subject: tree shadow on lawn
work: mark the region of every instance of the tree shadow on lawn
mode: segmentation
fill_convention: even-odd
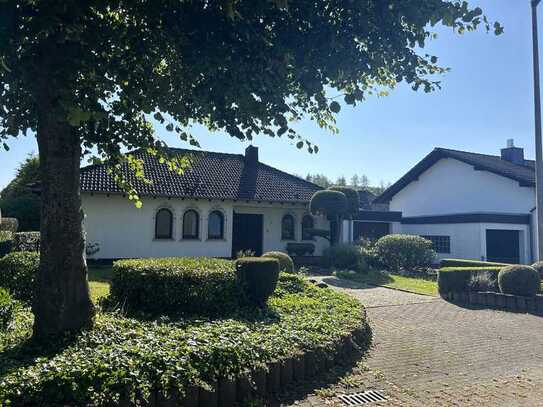
[[[67,336],[61,340],[56,341],[45,345],[36,341],[31,338],[27,338],[21,342],[0,351],[0,379],[13,371],[30,366],[35,364],[37,359],[41,358],[45,358],[49,359],[63,352],[67,348],[77,341],[78,334]]]

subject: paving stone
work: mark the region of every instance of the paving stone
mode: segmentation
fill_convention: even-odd
[[[533,315],[486,309],[468,309],[435,298],[411,294],[379,287],[339,287],[344,283],[335,281],[332,277],[319,277],[336,289],[343,290],[357,298],[368,307],[368,313],[374,334],[372,349],[353,371],[337,378],[308,396],[281,404],[306,407],[341,406],[340,402],[330,395],[374,389],[381,390],[390,398],[386,403],[373,405],[400,406],[471,406],[478,407],[543,406],[543,317]]]

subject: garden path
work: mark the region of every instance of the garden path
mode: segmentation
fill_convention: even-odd
[[[367,308],[374,335],[373,346],[369,353],[351,372],[330,374],[334,377],[328,381],[336,384],[316,388],[309,396],[297,400],[291,396],[283,405],[312,406],[343,406],[335,395],[370,390],[381,390],[389,399],[385,402],[368,405],[399,406],[473,406],[482,407],[543,406],[543,318],[538,316],[483,309],[463,308],[434,297],[428,297],[380,287],[370,287],[337,279],[331,276],[320,276],[315,278],[326,282],[334,289],[341,290],[359,299]]]

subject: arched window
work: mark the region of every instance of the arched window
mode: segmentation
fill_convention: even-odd
[[[220,211],[216,210],[210,213],[208,219],[208,239],[223,239],[224,235],[224,216]]]
[[[294,217],[289,214],[285,214],[282,219],[281,230],[281,236],[282,240],[295,240],[295,226]]]
[[[191,209],[186,211],[183,216],[183,239],[198,239],[199,235],[199,216],[196,211]]]
[[[173,216],[172,212],[168,209],[162,208],[156,213],[155,222],[155,239],[172,239],[173,223]]]
[[[309,231],[314,228],[314,222],[313,217],[309,215],[305,215],[302,219],[302,240],[313,240],[313,237]]]

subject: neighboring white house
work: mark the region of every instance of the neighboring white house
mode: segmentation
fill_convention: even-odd
[[[533,161],[525,160],[522,148],[515,147],[510,139],[507,148],[501,149],[501,156],[496,156],[439,148],[435,149],[406,174],[372,202],[374,211],[373,220],[361,220],[365,222],[379,222],[388,226],[382,228],[381,234],[394,233],[413,234],[427,237],[432,240],[440,258],[461,258],[516,263],[530,263],[536,260],[534,220],[535,192],[535,174]],[[380,206],[382,211],[375,211],[375,206]],[[360,220],[354,220],[354,229]],[[365,216],[371,215],[372,211],[366,211]],[[353,232],[352,239],[359,237]],[[383,211],[383,205],[389,212]]]
[[[98,244],[100,250],[91,258],[98,259],[185,256],[231,257],[241,250],[251,250],[258,254],[273,250],[286,251],[287,243],[311,243],[315,245],[315,255],[320,255],[329,242],[320,238],[312,240],[306,231],[311,228],[329,228],[329,222],[308,212],[309,199],[321,187],[259,162],[257,147],[249,146],[244,155],[171,149],[172,153],[181,156],[191,155],[192,165],[181,175],[171,171],[155,157],[142,150],[135,151],[134,156],[143,159],[145,177],[151,180],[150,185],[134,178],[125,167],[125,172],[135,185],[143,204],[140,210],[126,197],[103,165],[94,165],[82,169],[81,178],[82,207],[85,214],[84,224],[88,244]]]

